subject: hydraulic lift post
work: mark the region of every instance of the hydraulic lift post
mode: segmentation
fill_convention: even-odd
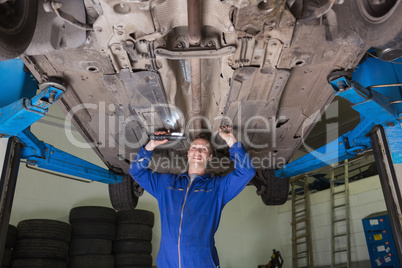
[[[0,147],[5,154],[3,159],[4,159],[2,166],[1,178],[0,183],[0,192],[1,196],[0,203],[0,263],[2,263],[3,255],[6,241],[9,222],[11,214],[11,210],[16,186],[18,173],[20,162],[20,151],[21,145],[15,137],[8,139],[2,139]]]
[[[39,140],[30,130],[31,125],[47,114],[48,108],[62,98],[66,90],[66,86],[56,78],[51,78],[47,81],[39,85],[39,92],[37,93],[36,81],[27,73],[23,69],[23,62],[17,58],[12,60],[0,62],[0,81],[2,81],[2,97],[0,101],[0,130],[1,148],[4,154],[0,185],[0,264],[2,259],[12,207],[19,167],[21,159],[26,159],[28,164],[53,171],[104,183],[118,183],[122,181],[122,176],[65,152]]]
[[[389,133],[395,131],[379,126],[373,130],[370,136],[372,142],[375,159],[379,173],[380,182],[381,184],[392,230],[394,237],[395,245],[398,251],[398,256],[400,263],[402,260],[402,216],[401,210],[402,202],[401,194],[402,188],[402,164],[400,156],[401,151],[400,148],[402,144],[402,129],[399,127],[398,133]],[[398,134],[395,139],[394,134]],[[395,147],[395,142],[399,143]]]

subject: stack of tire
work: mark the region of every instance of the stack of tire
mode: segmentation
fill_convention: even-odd
[[[17,268],[66,268],[69,247],[69,243],[71,238],[71,228],[70,224],[56,220],[38,219],[23,220],[17,225],[18,233],[17,240],[12,252],[12,267]]]
[[[18,232],[16,227],[12,225],[9,225],[8,227],[6,240],[5,243],[5,247],[3,253],[1,268],[6,268],[11,267],[12,251],[13,248],[16,242]]]
[[[116,239],[113,245],[113,251],[115,255],[115,267],[118,268],[126,267],[139,268],[152,268],[152,246],[151,242],[152,238],[152,229],[154,225],[154,215],[152,212],[143,210],[134,210],[132,211],[121,211],[117,212],[117,230]]]
[[[116,213],[114,209],[105,207],[93,206],[84,206],[71,209],[69,217],[69,220],[72,226],[72,237],[70,245],[70,249],[69,268],[114,268],[115,263],[115,259],[112,253],[112,246],[116,233]]]

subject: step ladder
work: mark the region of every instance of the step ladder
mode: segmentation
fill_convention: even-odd
[[[331,170],[330,194],[331,192],[331,264],[331,268],[350,268],[351,263],[350,226],[349,217],[350,213],[349,196],[349,178],[348,163],[345,159],[344,166],[344,184],[341,186],[335,187],[335,183],[339,181],[343,181],[343,179],[337,179],[335,176],[335,169]]]
[[[308,186],[308,176],[300,176],[291,180],[292,202],[292,256],[293,268],[301,268],[303,267],[314,268],[312,245],[311,232],[310,209],[310,204]],[[296,185],[302,186],[303,191],[303,195],[296,195]]]

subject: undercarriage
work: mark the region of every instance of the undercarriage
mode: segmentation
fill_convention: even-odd
[[[175,1],[155,0],[143,1],[139,0],[123,1],[109,0],[61,1],[57,2],[38,0],[38,22],[32,41],[21,57],[26,66],[39,82],[47,81],[51,77],[61,78],[67,84],[67,91],[59,104],[77,129],[111,170],[117,173],[127,174],[129,166],[141,146],[147,142],[149,135],[158,130],[168,130],[184,133],[188,140],[167,143],[162,149],[155,152],[152,166],[156,171],[180,173],[186,168],[186,149],[191,138],[200,133],[210,134],[217,160],[229,155],[227,148],[217,133],[220,125],[231,125],[236,135],[249,152],[257,169],[266,174],[285,165],[299,148],[334,97],[328,82],[328,76],[335,71],[352,71],[372,45],[382,48],[399,46],[399,32],[393,33],[379,45],[358,30],[357,4],[368,1],[314,0],[263,0],[216,0],[212,1],[182,0]],[[227,168],[218,160],[216,165],[209,168],[217,174],[227,172]],[[392,7],[383,7],[392,15],[402,8],[395,0]]]

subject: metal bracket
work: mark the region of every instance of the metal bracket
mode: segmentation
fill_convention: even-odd
[[[231,55],[236,52],[236,47],[232,46],[228,46],[218,49],[200,49],[198,48],[194,49],[190,48],[183,50],[168,50],[162,47],[156,48],[155,53],[157,56],[173,60],[186,59],[199,58],[197,59],[220,58],[226,56]]]
[[[38,86],[41,92],[31,99],[23,98],[0,109],[0,134],[4,137],[15,136],[41,118],[47,113],[49,106],[56,102],[64,95],[66,88],[58,79],[50,79],[49,81]]]
[[[55,1],[47,1],[43,3],[43,7],[46,12],[53,12],[59,17],[70,24],[80,29],[87,30],[93,30],[93,26],[83,23],[79,21],[73,16],[67,13],[60,10],[63,5],[63,3]]]

